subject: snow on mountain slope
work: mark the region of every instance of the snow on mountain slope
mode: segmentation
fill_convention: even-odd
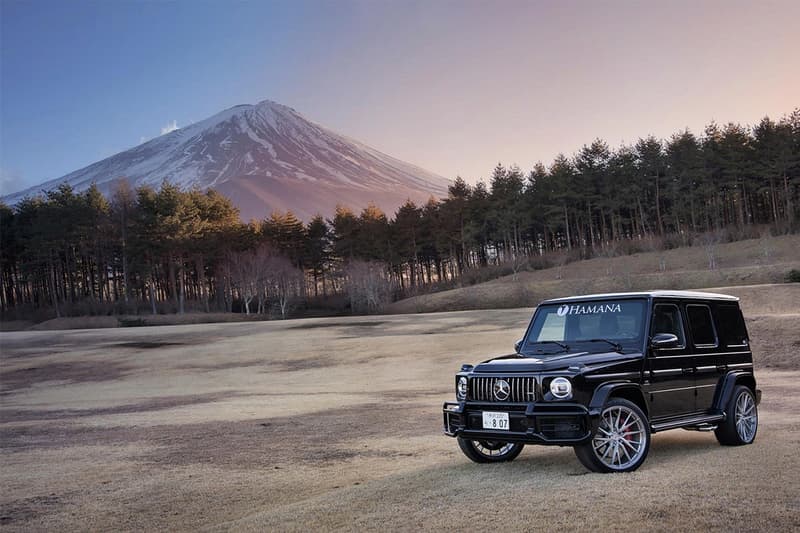
[[[171,132],[59,178],[7,196],[3,199],[10,204],[66,183],[81,191],[95,183],[106,195],[111,192],[118,179],[125,178],[134,187],[145,185],[158,187],[164,179],[183,188],[214,188],[229,196],[240,209],[243,219],[266,217],[274,209],[290,209],[305,220],[317,213],[330,216],[338,203],[359,209],[372,201],[390,214],[408,198],[420,203],[432,196],[446,196],[448,180],[311,122],[291,108],[269,101],[257,104],[235,106],[204,120]]]

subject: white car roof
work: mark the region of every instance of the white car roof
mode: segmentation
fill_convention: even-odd
[[[627,292],[583,295],[544,300],[541,304],[556,303],[576,302],[603,299],[653,298],[672,298],[677,299],[710,300],[739,301],[739,298],[734,296],[716,293],[695,291],[669,290],[655,290],[651,291]]]

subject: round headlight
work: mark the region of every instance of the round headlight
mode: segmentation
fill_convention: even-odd
[[[458,379],[457,386],[457,399],[466,399],[468,383],[467,378],[462,376]]]
[[[550,382],[550,391],[553,396],[558,399],[565,399],[571,397],[572,393],[572,387],[571,383],[568,378],[561,377],[557,377]]]

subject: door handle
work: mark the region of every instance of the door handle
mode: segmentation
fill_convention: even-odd
[[[693,368],[685,368],[683,369],[682,370],[683,374],[691,374],[695,373],[695,369]]]

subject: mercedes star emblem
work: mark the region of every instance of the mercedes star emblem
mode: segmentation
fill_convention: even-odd
[[[510,394],[510,386],[508,382],[502,379],[495,381],[493,391],[494,395],[497,400],[502,401],[507,400]]]

